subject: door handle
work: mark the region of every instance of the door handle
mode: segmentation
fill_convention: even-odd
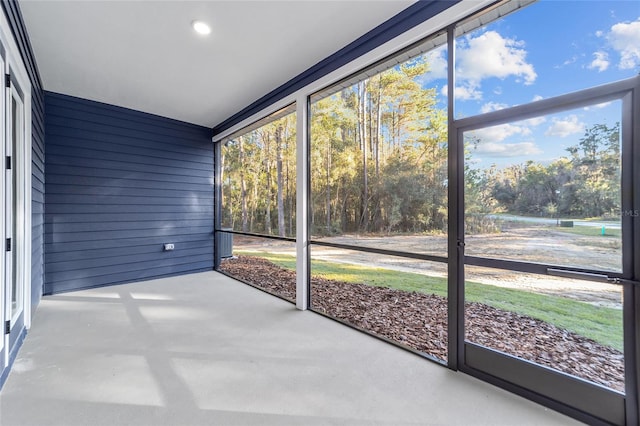
[[[611,277],[605,274],[575,271],[553,268],[547,268],[547,272],[549,275],[567,278],[581,279],[591,281],[615,284],[624,284],[640,286],[640,282],[638,281],[625,279],[618,277]]]

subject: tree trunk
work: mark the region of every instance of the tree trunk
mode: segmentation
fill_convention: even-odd
[[[283,129],[282,126],[278,126],[275,131],[276,153],[276,158],[277,202],[278,228],[278,235],[284,238],[285,234],[284,204],[283,191],[283,179],[282,137],[282,133]]]
[[[366,82],[360,82],[358,85],[359,130],[360,144],[362,151],[363,179],[363,185],[361,197],[360,227],[362,231],[366,232],[368,228],[368,197],[368,178],[367,155],[368,136],[367,131],[368,126],[367,121],[367,112],[366,103],[367,97]]]
[[[346,178],[343,175],[342,182],[343,194],[342,198],[341,213],[341,230],[343,233],[348,231],[349,227],[349,223],[347,206],[348,202],[347,202],[349,194],[348,193]]]
[[[253,187],[253,198],[251,202],[251,210],[249,228],[250,232],[254,232],[255,227],[255,222],[257,206],[258,194],[258,186],[254,184]]]
[[[265,224],[265,231],[268,235],[272,233],[271,214],[271,206],[272,188],[270,162],[270,134],[267,132],[263,132],[263,140],[265,152],[265,162],[264,162],[266,178],[266,201]]]
[[[239,140],[239,156],[241,188],[241,214],[242,232],[248,232],[247,207],[246,184],[244,172],[244,149],[243,138],[241,137],[237,140]]]
[[[287,200],[286,205],[288,211],[289,225],[289,232],[293,234],[293,220],[294,216],[293,205],[294,207],[293,197],[295,196],[295,192],[292,196],[291,186],[290,171],[290,156],[287,152],[285,165],[286,173],[285,171],[286,179],[286,186],[287,192],[284,198]]]
[[[382,127],[381,119],[382,113],[381,103],[382,99],[382,80],[383,79],[379,78],[379,82],[376,103],[376,121],[375,144],[375,169],[376,179],[379,180],[380,164],[380,143]]]
[[[331,161],[331,143],[330,139],[327,139],[326,150],[326,191],[325,205],[326,215],[326,230],[327,234],[331,234],[331,196],[330,183]]]
[[[381,196],[380,169],[380,145],[382,127],[381,122],[381,104],[383,87],[382,86],[382,78],[378,77],[378,88],[375,101],[375,122],[372,135],[373,141],[373,150],[375,165],[375,198],[374,203],[375,207],[373,215],[373,229],[378,232],[382,226],[382,222],[381,215],[382,215],[380,202]]]

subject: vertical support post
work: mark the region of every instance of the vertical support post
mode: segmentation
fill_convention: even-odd
[[[24,292],[24,322],[26,330],[31,328],[32,314],[32,278],[31,276],[32,268],[32,187],[31,183],[32,177],[32,106],[31,85],[27,82],[24,92],[24,118],[23,122],[24,128],[24,136],[22,152],[22,171],[20,179],[22,187],[22,193],[21,200],[23,204],[22,226],[23,232],[23,245],[21,269]]]
[[[623,273],[626,278],[635,281],[640,280],[640,264],[636,260],[640,253],[640,187],[638,183],[640,178],[640,120],[637,116],[640,112],[640,76],[638,76],[632,92],[623,98],[622,125],[621,129],[622,139],[622,198],[621,213],[623,260]],[[626,424],[638,424],[640,420],[640,393],[638,389],[640,382],[640,288],[630,284],[625,284],[623,291],[624,351],[625,364]]]
[[[464,151],[459,140],[460,135],[454,123],[455,118],[454,105],[455,74],[454,70],[455,58],[455,25],[450,25],[447,30],[448,58],[448,160],[448,350],[447,363],[449,368],[457,370],[462,362],[464,339],[464,258],[463,246],[464,242],[464,198],[463,189]]]
[[[296,119],[297,123],[296,138],[296,168],[297,172],[296,181],[296,277],[296,307],[301,310],[306,310],[309,306],[309,274],[310,264],[309,241],[309,166],[308,117],[309,105],[307,96],[299,96],[296,100]]]
[[[222,141],[214,142],[214,154],[213,158],[214,166],[214,219],[213,223],[214,227],[213,236],[214,234],[214,270],[219,270],[221,261],[220,250],[220,240],[221,218],[222,207],[221,204],[222,197],[221,199],[222,184],[220,180],[221,174],[220,166],[221,150]]]

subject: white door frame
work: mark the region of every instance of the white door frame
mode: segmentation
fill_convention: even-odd
[[[22,289],[22,302],[18,311],[22,311],[24,328],[30,328],[31,322],[31,244],[32,240],[31,221],[32,144],[31,117],[31,82],[5,14],[0,12],[0,50],[4,52],[0,67],[4,75],[0,75],[0,82],[5,83],[5,75],[9,73],[12,84],[6,91],[0,104],[0,121],[2,125],[0,151],[2,160],[0,164],[5,164],[7,137],[10,137],[8,126],[10,117],[6,100],[10,98],[12,92],[21,93],[22,107],[22,117],[16,151],[12,153],[12,166],[16,171],[15,177],[16,193],[16,213],[13,219],[16,227],[15,241],[11,244],[15,248],[17,285]],[[6,283],[5,261],[0,261],[0,276],[3,280],[0,284],[0,301],[2,305],[0,316],[2,322],[0,355],[5,359],[0,361],[0,374],[8,364],[9,351],[13,350],[9,346],[9,336],[4,333],[5,321],[9,320],[12,324],[20,317],[9,318],[11,298],[7,291],[9,284]],[[3,172],[0,185],[0,221],[5,225],[7,212],[5,175]],[[0,238],[3,254],[0,258],[7,259],[5,241],[12,235],[6,235],[6,226],[0,226]],[[24,330],[11,330],[20,333]]]
[[[4,278],[0,284],[0,319],[2,322],[2,336],[0,339],[0,373],[8,364],[8,346],[9,336],[5,334],[5,321],[10,320],[9,297],[6,293],[6,287]],[[5,117],[5,102],[6,96],[0,96],[0,117]],[[5,70],[5,64],[4,55],[0,55],[0,69]],[[5,277],[4,266],[5,262],[0,262],[0,277]],[[7,136],[4,127],[1,127],[0,135]],[[0,119],[0,126],[6,126],[6,122],[4,119]],[[3,139],[2,148],[4,151],[4,137]],[[4,214],[4,209],[2,211]]]
[[[11,250],[6,250],[7,243],[5,246],[5,278],[8,315],[12,328],[25,310],[25,290],[27,286],[22,273],[24,265],[20,262],[22,238],[19,237],[22,223],[21,207],[24,203],[20,185],[22,168],[20,162],[22,154],[20,147],[24,146],[24,104],[21,92],[12,81],[6,91],[4,115],[6,132],[5,147],[5,158],[11,158],[11,168],[5,167],[5,174],[4,196],[5,204],[5,239],[11,239]],[[15,279],[17,296],[13,294],[13,283]],[[14,118],[13,103],[16,102],[16,113]],[[13,302],[15,296],[17,305],[14,309]],[[13,137],[16,138],[14,151]],[[14,269],[14,256],[16,268]],[[16,125],[14,130],[14,120]]]

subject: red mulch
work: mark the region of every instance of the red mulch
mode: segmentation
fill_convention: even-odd
[[[559,328],[551,324],[523,315],[499,309],[480,303],[466,303],[466,340],[481,345],[488,347],[624,392],[624,360],[621,352],[574,333]],[[311,302],[313,309],[442,360],[447,360],[447,299],[440,296],[344,282],[312,277]],[[222,261],[221,270],[241,280],[257,286],[291,301],[295,301],[296,276],[294,271],[287,270],[259,257],[240,256]]]

